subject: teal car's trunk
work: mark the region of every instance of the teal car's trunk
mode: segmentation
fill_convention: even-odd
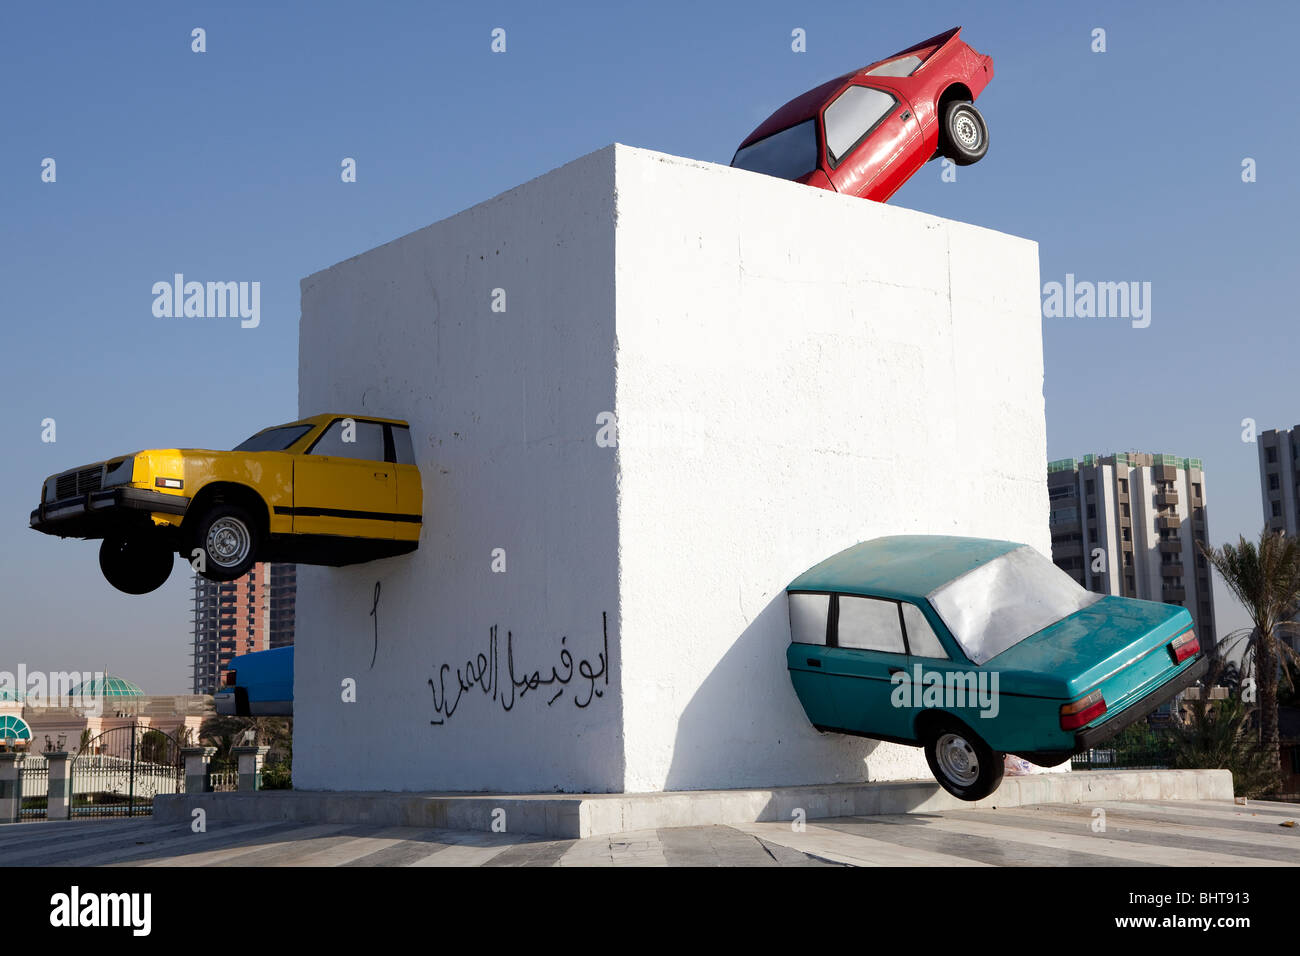
[[[1091,727],[1108,722],[1125,709],[1195,663],[1200,655],[1194,655],[1176,665],[1168,644],[1192,627],[1192,617],[1184,607],[1108,596],[1020,642],[986,663],[984,667],[1052,673],[1064,676],[1067,698],[1073,700],[1099,690],[1106,703],[1106,711],[1086,726]]]

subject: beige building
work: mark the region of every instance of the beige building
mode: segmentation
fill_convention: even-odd
[[[164,732],[183,746],[188,742],[197,743],[201,724],[205,718],[215,713],[211,697],[196,695],[147,695],[134,683],[117,677],[109,676],[91,681],[91,686],[73,688],[71,698],[76,700],[83,694],[96,702],[94,707],[52,706],[33,706],[21,693],[0,696],[0,716],[8,714],[22,718],[32,732],[28,748],[33,753],[43,752],[47,745],[57,748],[62,737],[64,750],[79,754],[84,741],[94,750],[93,741],[108,730],[135,725]]]
[[[1198,545],[1209,544],[1204,471],[1201,460],[1164,454],[1122,453],[1053,461],[1047,466],[1053,561],[1085,587],[1095,592],[1181,605],[1189,609],[1204,647],[1213,648],[1217,640],[1210,568]]]

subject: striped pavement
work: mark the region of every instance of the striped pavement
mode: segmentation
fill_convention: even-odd
[[[555,840],[532,836],[375,825],[278,823],[211,823],[205,832],[138,819],[0,825],[0,866],[414,866],[1058,866],[1300,866],[1300,805],[1252,801],[1248,806],[1209,801],[1143,801],[1072,805],[1053,805],[839,818],[812,821],[799,828],[785,822],[661,829],[578,840]]]

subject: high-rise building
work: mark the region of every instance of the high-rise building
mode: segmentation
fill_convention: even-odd
[[[1292,538],[1300,537],[1300,425],[1289,429],[1266,430],[1257,435],[1262,500],[1265,525],[1270,531],[1282,531]],[[1300,634],[1283,635],[1293,649],[1300,651]]]
[[[247,575],[233,581],[216,582],[195,574],[193,589],[193,694],[213,694],[223,681],[230,659],[237,655],[292,644],[294,637],[294,606],[296,594],[296,565],[258,563]]]
[[[1292,429],[1268,430],[1259,433],[1257,437],[1261,491],[1265,524],[1271,530],[1280,530],[1292,537],[1297,537],[1300,530],[1300,425]]]
[[[1205,480],[1201,460],[1164,454],[1124,453],[1053,461],[1047,467],[1053,561],[1086,588],[1095,592],[1181,605],[1190,610],[1203,647],[1214,648],[1216,641],[1211,569],[1199,546],[1208,543]]]
[[[270,593],[269,598],[268,631],[268,647],[275,648],[294,644],[295,631],[296,573],[296,564],[275,563],[268,565]]]

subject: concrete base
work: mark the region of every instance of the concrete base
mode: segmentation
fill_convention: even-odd
[[[155,796],[154,820],[164,823],[189,822],[193,808],[204,808],[210,822],[275,822],[348,823],[521,833],[571,839],[663,828],[954,810],[964,808],[1005,808],[1038,804],[1079,804],[1142,800],[1221,800],[1232,803],[1232,774],[1226,770],[1138,770],[1031,775],[1007,778],[991,797],[973,804],[957,800],[931,780],[727,790],[617,794],[498,794],[274,791]]]

